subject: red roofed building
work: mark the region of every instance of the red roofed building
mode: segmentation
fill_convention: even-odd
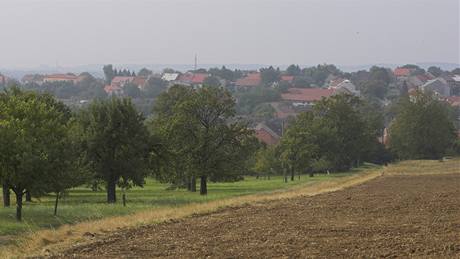
[[[76,83],[78,79],[78,77],[72,74],[55,74],[51,75],[48,75],[44,76],[43,81],[44,82],[69,82]]]
[[[331,96],[335,93],[335,89],[315,88],[290,88],[287,93],[283,93],[281,96],[284,101],[290,101],[295,106],[301,106],[310,105],[315,102],[320,101],[323,97],[326,98]]]
[[[193,73],[192,84],[201,84],[201,86],[204,82],[204,81],[208,76],[208,74],[198,73],[194,74]]]
[[[236,86],[239,87],[252,87],[259,86],[261,83],[261,77],[260,73],[256,72],[257,73],[250,73],[244,77],[237,80],[236,82]]]
[[[144,89],[147,81],[147,77],[135,76],[132,82],[132,83],[136,85],[141,89]]]
[[[277,134],[267,126],[265,124],[261,123],[260,123],[256,126],[255,130],[255,134],[257,139],[262,142],[268,145],[274,145],[278,143],[280,138],[281,137]]]
[[[181,83],[183,83],[189,85],[196,85],[201,86],[204,82],[204,80],[210,75],[203,73],[192,73],[188,72],[190,73],[185,73],[180,75],[177,80],[178,81]]]
[[[122,95],[123,93],[123,88],[119,86],[115,85],[107,85],[104,87],[104,91],[109,95]]]
[[[124,87],[125,84],[133,82],[135,77],[131,76],[116,76],[112,79],[111,84],[112,87],[117,87],[121,88]]]
[[[280,81],[285,81],[289,83],[292,83],[294,79],[294,76],[286,75],[282,75],[280,79]]]
[[[412,70],[407,68],[396,68],[394,71],[394,75],[397,77],[406,77],[410,76]]]
[[[460,107],[460,96],[450,96],[446,98],[446,101],[452,106],[456,106]]]

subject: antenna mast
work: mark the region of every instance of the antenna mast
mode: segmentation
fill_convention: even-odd
[[[195,54],[194,63],[194,71],[198,70],[197,69],[197,54]]]

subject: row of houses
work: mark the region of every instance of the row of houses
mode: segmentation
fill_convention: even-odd
[[[430,91],[440,96],[445,97],[460,95],[460,75],[455,75],[444,73],[438,77],[436,77],[429,72],[421,73],[417,73],[416,69],[406,68],[396,68],[393,73],[400,84],[406,84],[408,92],[419,90],[426,91]]]
[[[40,85],[44,83],[63,82],[70,82],[76,84],[81,81],[85,79],[87,76],[87,74],[83,73],[79,75],[78,76],[72,73],[68,73],[66,74],[54,74],[46,75],[34,74],[26,75],[22,77],[21,81],[26,84],[30,83],[34,83]]]
[[[186,73],[164,73],[160,75],[153,74],[147,77],[139,76],[116,76],[112,79],[111,84],[105,86],[105,91],[109,94],[121,95],[123,92],[124,86],[129,83],[137,86],[140,90],[144,90],[147,82],[151,77],[154,77],[162,80],[166,82],[171,86],[176,84],[189,86],[196,87],[201,87],[205,80],[211,75],[204,73],[198,73],[188,72]]]

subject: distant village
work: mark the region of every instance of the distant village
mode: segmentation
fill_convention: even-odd
[[[129,96],[136,100],[135,103],[145,107],[139,109],[148,115],[151,110],[151,105],[157,95],[174,85],[181,85],[198,88],[208,84],[226,88],[234,94],[238,109],[237,113],[241,119],[247,120],[254,129],[259,140],[269,145],[275,144],[279,141],[286,123],[300,112],[307,111],[323,98],[343,93],[370,99],[384,109],[389,106],[400,96],[406,94],[412,97],[418,91],[431,92],[458,111],[460,110],[460,69],[449,71],[435,70],[436,74],[413,65],[402,66],[395,69],[379,68],[368,71],[359,71],[351,73],[343,73],[332,65],[319,65],[308,70],[302,69],[294,64],[284,71],[271,67],[253,71],[230,70],[224,67],[212,69],[199,69],[183,72],[166,69],[161,73],[155,73],[145,68],[136,73],[126,70],[119,70],[104,66],[105,78],[94,78],[89,72],[76,75],[71,73],[42,75],[38,74],[26,75],[19,82],[0,74],[0,87],[16,84],[35,90],[46,89],[68,104],[80,106],[97,97],[116,96]],[[74,88],[80,86],[86,93],[80,96]],[[382,130],[381,142],[385,142],[385,130]],[[66,91],[52,92],[60,87]]]

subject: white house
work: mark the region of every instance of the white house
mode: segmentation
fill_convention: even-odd
[[[450,96],[450,88],[446,81],[444,79],[440,78],[435,78],[437,79],[430,80],[421,86],[420,87],[421,90],[425,92],[428,91],[430,91],[440,95],[446,97]]]

